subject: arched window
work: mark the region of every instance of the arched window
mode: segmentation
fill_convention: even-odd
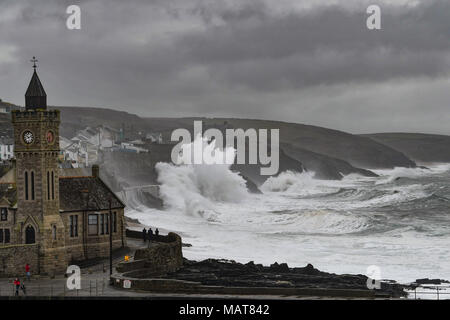
[[[25,184],[25,191],[24,189],[25,193],[25,200],[29,200],[28,181],[28,173],[26,170],[24,174]]]
[[[31,244],[35,243],[35,231],[33,227],[34,226],[29,225],[26,227],[25,234],[25,243],[27,244]]]
[[[31,199],[34,200],[35,200],[35,193],[34,178],[34,171],[32,171],[31,174]]]
[[[51,175],[51,181],[52,193],[52,197],[53,201],[55,199],[54,190],[54,173],[52,170]]]
[[[53,225],[52,228],[52,236],[53,240],[56,240],[56,233],[57,229],[55,225]]]
[[[50,173],[51,172],[47,171],[47,197],[49,201],[50,199]]]

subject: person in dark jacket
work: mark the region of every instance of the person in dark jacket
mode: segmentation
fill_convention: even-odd
[[[148,234],[148,239],[150,242],[153,238],[154,234],[153,235],[153,230],[150,228],[149,227]]]
[[[145,243],[147,239],[147,230],[144,228],[142,232],[143,240]]]
[[[23,293],[26,297],[26,288],[24,283],[22,283],[20,287],[23,292]]]
[[[159,232],[158,228],[156,228],[155,233],[156,238],[158,235],[159,237]]]

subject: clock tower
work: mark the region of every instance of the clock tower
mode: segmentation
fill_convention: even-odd
[[[65,228],[59,211],[59,177],[58,170],[60,110],[48,110],[46,93],[36,71],[36,60],[33,56],[33,74],[25,95],[25,110],[17,110],[12,112],[12,121],[14,129],[14,140],[15,146],[14,150],[16,161],[17,204],[16,227],[14,231],[15,242],[33,245],[39,245],[39,272],[50,274],[64,270],[67,266],[65,254]]]

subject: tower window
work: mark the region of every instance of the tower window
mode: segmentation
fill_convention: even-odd
[[[56,240],[57,236],[56,238],[57,232],[56,234],[57,229],[55,225],[53,225],[52,228],[52,236],[53,240]]]
[[[34,180],[34,173],[32,170],[31,175],[31,199],[34,200],[35,200],[35,195]]]
[[[54,192],[54,173],[52,170],[51,175],[51,181],[52,193],[52,197],[53,201],[55,199]]]
[[[50,173],[51,172],[47,171],[47,197],[49,201],[50,199]]]
[[[28,173],[26,170],[24,174],[25,182],[25,200],[29,200],[28,182]]]

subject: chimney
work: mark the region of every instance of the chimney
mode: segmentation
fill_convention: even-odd
[[[99,165],[96,165],[96,164],[92,166],[92,176],[96,178],[99,178],[99,169],[100,171]]]

